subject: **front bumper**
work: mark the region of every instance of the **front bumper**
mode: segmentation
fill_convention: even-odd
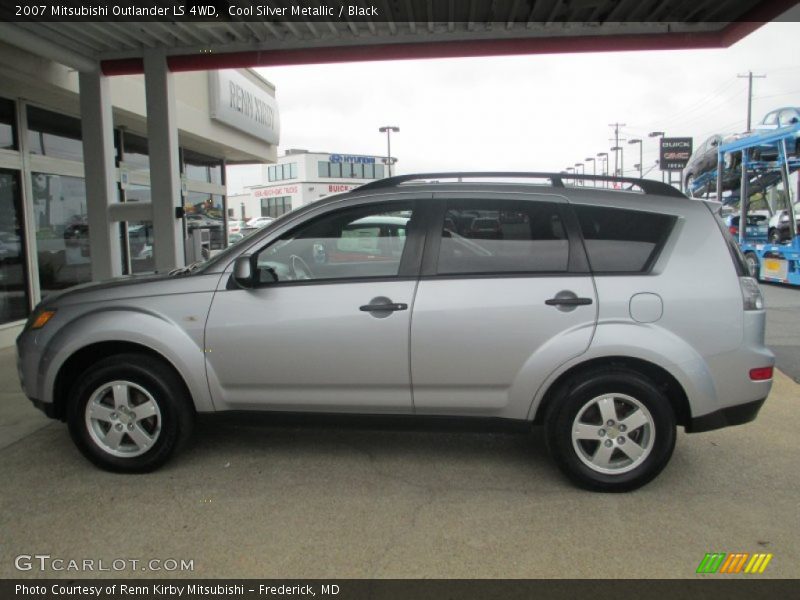
[[[60,419],[63,417],[58,414],[55,409],[55,405],[51,403],[46,403],[39,400],[33,398],[29,398],[33,405],[44,413],[48,417],[52,419]]]
[[[738,405],[723,408],[714,412],[708,414],[692,418],[686,425],[684,430],[688,433],[695,433],[709,431],[726,427],[738,425],[750,422],[754,420],[767,398],[762,399]]]

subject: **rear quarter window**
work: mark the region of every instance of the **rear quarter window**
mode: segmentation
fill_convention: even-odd
[[[579,222],[591,268],[594,272],[605,273],[644,273],[649,271],[655,262],[675,223],[676,217],[663,214],[605,207],[572,205]]]

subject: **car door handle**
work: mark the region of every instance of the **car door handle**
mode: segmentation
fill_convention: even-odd
[[[545,304],[549,306],[574,306],[589,305],[593,302],[591,298],[579,297],[555,297],[550,299],[545,300]]]
[[[381,312],[400,311],[408,309],[408,305],[404,303],[384,303],[380,304],[369,304],[360,306],[359,310],[367,312]]]

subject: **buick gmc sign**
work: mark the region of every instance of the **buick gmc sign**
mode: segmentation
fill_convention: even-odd
[[[673,138],[666,138],[662,137],[660,140],[660,153],[659,162],[661,170],[668,171],[678,171],[685,168],[692,154],[693,138],[689,137]]]

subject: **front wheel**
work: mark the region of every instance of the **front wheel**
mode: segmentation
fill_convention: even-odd
[[[189,436],[194,420],[194,411],[183,383],[172,369],[156,358],[137,354],[122,354],[108,357],[89,368],[80,378],[70,393],[67,419],[73,441],[85,456],[99,467],[115,472],[148,472],[160,467]]]
[[[584,374],[554,399],[546,419],[546,432],[548,448],[561,470],[578,485],[589,490],[607,492],[623,492],[641,487],[657,476],[668,463],[674,448],[676,437],[676,420],[671,405],[661,390],[649,379],[634,371],[619,369],[601,369]]]

